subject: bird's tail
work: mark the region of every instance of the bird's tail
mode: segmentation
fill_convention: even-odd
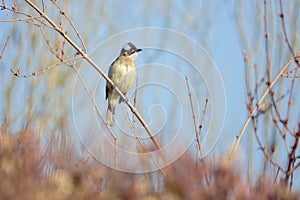
[[[115,106],[112,107],[109,103],[106,113],[106,124],[112,126],[113,128],[115,121]]]

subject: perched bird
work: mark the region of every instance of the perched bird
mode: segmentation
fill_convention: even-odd
[[[127,42],[122,48],[120,54],[117,58],[111,65],[109,69],[108,75],[110,79],[114,82],[115,86],[122,92],[125,96],[128,91],[133,85],[136,79],[136,65],[135,60],[137,56],[138,52],[142,51],[142,49],[137,49],[131,42]],[[122,100],[116,90],[107,82],[106,85],[106,99],[108,99],[108,106],[106,114],[106,124],[111,125],[109,126],[114,126],[115,118],[114,120],[115,112],[115,107],[117,103],[121,103]]]

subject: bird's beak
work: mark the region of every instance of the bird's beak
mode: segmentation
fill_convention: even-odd
[[[142,49],[137,49],[136,52],[138,52],[142,51]]]

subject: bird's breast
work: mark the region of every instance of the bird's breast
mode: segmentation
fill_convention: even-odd
[[[116,68],[116,77],[114,78],[118,88],[124,93],[126,93],[134,83],[136,79],[136,72],[135,63],[126,63],[120,62],[118,66]]]

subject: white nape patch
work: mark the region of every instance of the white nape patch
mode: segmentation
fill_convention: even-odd
[[[131,49],[131,47],[127,42],[123,47],[123,49],[127,51]]]

